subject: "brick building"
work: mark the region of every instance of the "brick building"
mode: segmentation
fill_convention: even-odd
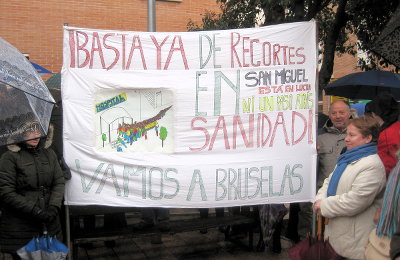
[[[62,48],[63,26],[67,22],[68,26],[99,29],[134,31],[148,31],[147,20],[147,0],[85,0],[81,1],[75,0],[49,0],[45,1],[33,0],[28,1],[12,0],[0,1],[0,36],[9,42],[25,54],[29,55],[30,60],[37,63],[53,72],[60,72],[62,64]],[[187,24],[190,19],[200,24],[202,15],[207,10],[219,11],[219,7],[215,0],[165,0],[156,2],[156,31],[187,31]],[[47,79],[50,74],[42,78]]]
[[[68,26],[98,29],[137,31],[147,31],[147,0],[86,0],[82,1],[72,0],[49,0],[45,1],[33,0],[29,1],[9,0],[0,2],[0,36],[12,44],[25,54],[29,55],[30,60],[37,63],[53,72],[60,72],[62,64],[62,47],[63,25],[68,23]],[[218,11],[219,7],[216,0],[156,0],[156,31],[187,31],[187,24],[190,19],[200,24],[205,10]],[[332,78],[339,78],[347,74],[360,71],[357,66],[357,58],[347,54],[336,58]],[[327,113],[329,101],[328,97],[324,97],[324,101],[320,103],[323,112]],[[47,74],[42,76],[44,80],[52,76]]]

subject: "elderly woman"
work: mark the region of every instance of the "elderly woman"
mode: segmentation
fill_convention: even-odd
[[[347,151],[340,156],[334,170],[325,181],[323,185],[318,192],[313,208],[316,213],[329,219],[329,223],[325,226],[325,239],[328,239],[332,246],[339,255],[349,259],[364,259],[364,252],[369,233],[374,227],[373,219],[376,209],[380,206],[383,195],[383,189],[385,186],[385,169],[377,153],[376,142],[379,136],[379,124],[373,117],[361,117],[351,120],[347,128],[347,135],[345,139]]]
[[[0,246],[2,251],[11,254],[14,259],[19,259],[16,253],[17,250],[26,244],[34,237],[42,234],[45,226],[50,235],[56,235],[61,239],[61,227],[58,214],[63,196],[64,192],[64,178],[55,153],[51,149],[47,149],[51,144],[52,134],[48,135],[46,140],[39,139],[41,135],[37,121],[23,126],[23,139],[26,140],[16,144],[8,146],[9,151],[3,154],[0,161],[0,197],[2,204],[2,216],[0,226]]]

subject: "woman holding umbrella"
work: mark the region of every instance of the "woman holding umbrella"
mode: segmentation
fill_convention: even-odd
[[[56,235],[61,240],[61,227],[58,214],[63,196],[64,192],[64,178],[55,153],[50,149],[46,149],[51,145],[52,133],[51,126],[49,129],[49,134],[45,140],[39,138],[42,136],[38,122],[31,122],[25,124],[22,128],[23,142],[8,146],[9,151],[3,154],[0,161],[0,197],[2,204],[2,216],[0,224],[0,242],[1,250],[6,253],[10,253],[14,259],[20,259],[15,251],[22,247],[29,242],[32,238],[42,234],[44,227],[46,227],[50,235]],[[18,138],[15,134],[12,138]]]
[[[324,182],[317,194],[313,209],[317,214],[328,218],[328,223],[325,228],[325,238],[329,238],[329,241],[336,252],[342,256],[351,259],[364,259],[364,252],[368,237],[374,225],[373,218],[376,210],[380,205],[382,194],[386,179],[384,167],[377,153],[376,141],[378,140],[379,132],[379,125],[375,119],[371,117],[359,117],[361,118],[352,119],[347,127],[347,135],[345,139],[347,151],[340,156],[335,169]]]

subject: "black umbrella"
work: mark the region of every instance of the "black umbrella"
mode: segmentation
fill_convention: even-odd
[[[399,5],[387,25],[373,45],[372,50],[397,67],[400,67],[400,5]]]
[[[396,100],[400,100],[400,75],[391,72],[385,71],[367,71],[365,72],[353,73],[345,76],[329,84],[325,89],[325,93],[328,95],[333,95],[350,98],[351,99],[373,99],[380,92],[386,91],[392,94]]]
[[[47,135],[50,118],[51,113],[55,102],[48,89],[39,75],[32,65],[16,48],[0,37],[0,145],[20,142],[26,140],[24,133],[31,130],[36,132],[40,132],[41,137]]]

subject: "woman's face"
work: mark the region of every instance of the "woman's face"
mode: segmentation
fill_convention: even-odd
[[[372,138],[372,136],[370,135],[366,137],[364,137],[361,133],[359,129],[352,124],[349,124],[347,127],[347,135],[345,139],[347,150],[350,150],[360,146],[371,142]]]
[[[40,140],[40,133],[36,132],[29,132],[25,135],[25,139],[32,139],[30,140],[25,142],[28,146],[35,147],[37,146]]]

